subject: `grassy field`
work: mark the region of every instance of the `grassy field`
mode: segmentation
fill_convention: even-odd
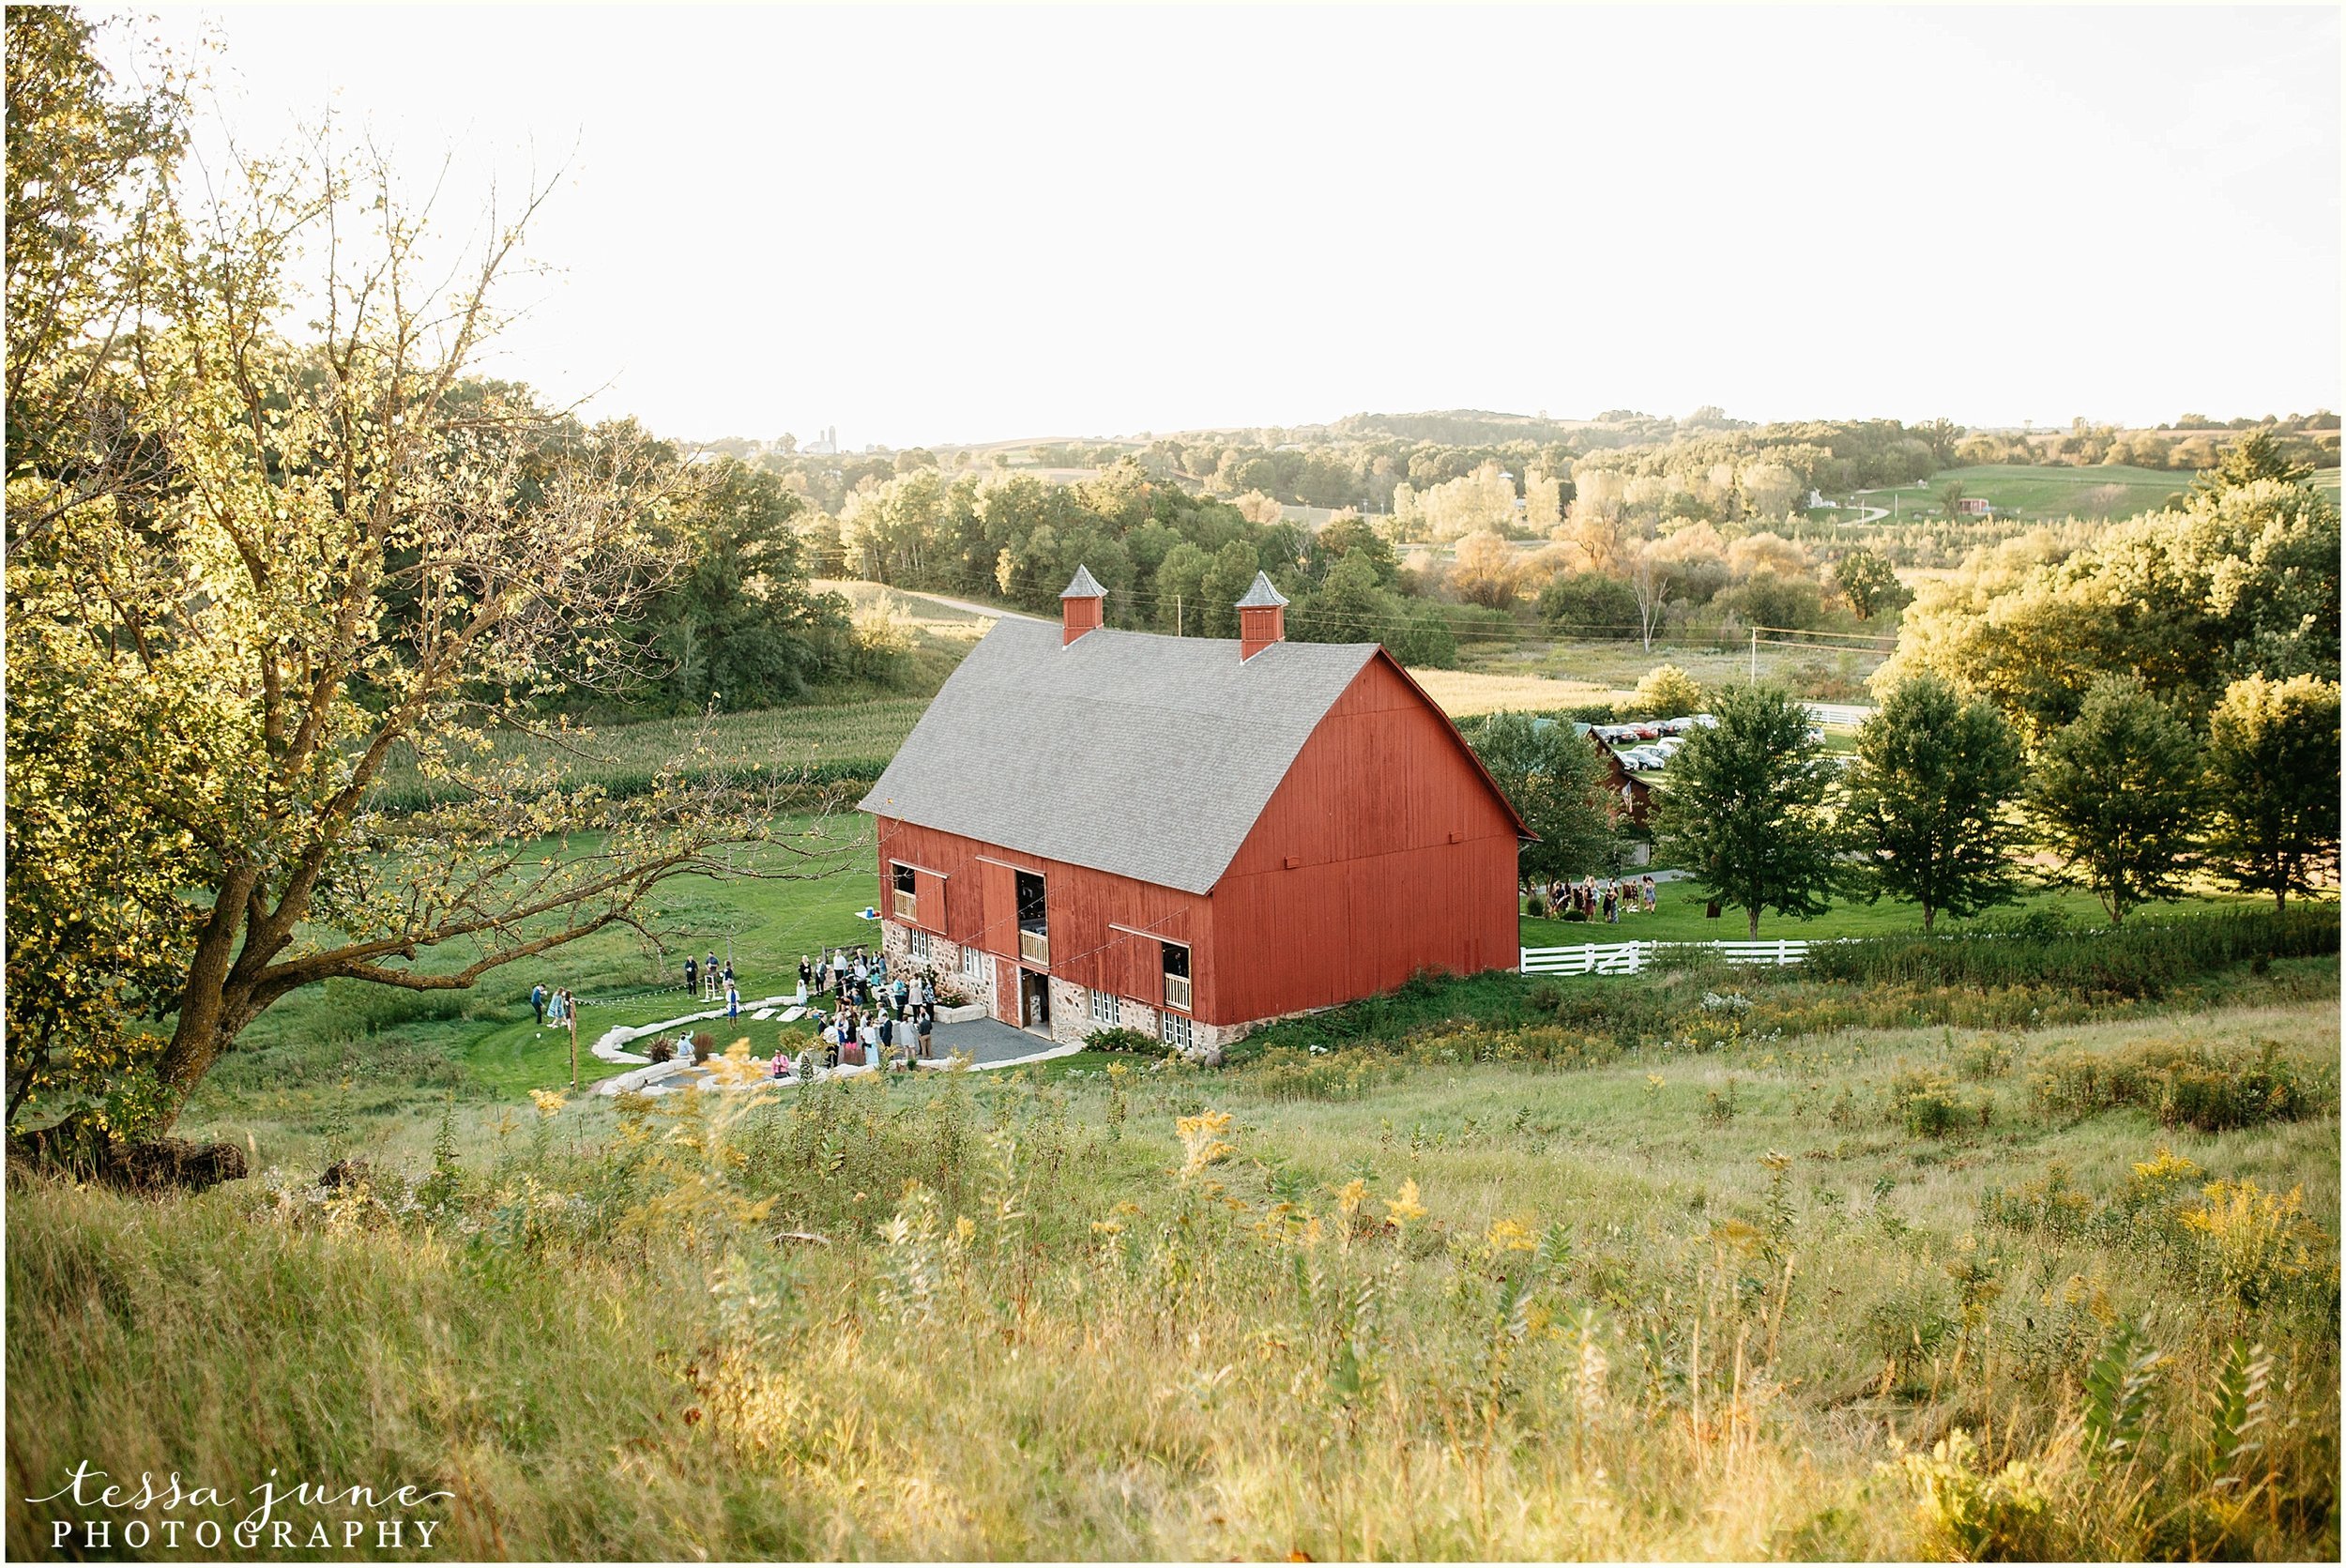
[[[2300,959],[2037,1026],[1851,1027],[1874,988],[1699,973],[1536,986],[1504,976],[1416,995],[1423,1024],[1379,1050],[1275,1049],[1218,1074],[1084,1058],[1055,1073],[861,1081],[773,1102],[700,1094],[457,1122],[435,1166],[429,1127],[358,1124],[373,1180],[328,1193],[293,1161],[228,1190],[160,1204],[38,1182],[13,1192],[8,1216],[9,1552],[47,1552],[56,1481],[79,1460],[240,1488],[282,1473],[436,1489],[434,1556],[475,1558],[2272,1558],[2338,1555],[2338,982],[2335,957]],[[1502,997],[1514,1024],[1439,1023],[1467,993]]]
[[[1577,922],[1523,917],[1518,921],[1523,946],[1546,946],[1591,942],[1746,940],[1746,923],[1741,909],[1726,908],[1716,921],[1705,917],[1706,900],[1689,882],[1668,882],[1657,885],[1657,909],[1627,916],[1616,923]],[[1871,906],[1852,901],[1836,905],[1824,914],[1806,921],[1765,911],[1760,921],[1760,939],[1818,939],[1904,934],[1920,930],[1920,915],[1913,906],[1887,899]],[[2040,889],[1983,919],[1993,924],[2034,913],[2055,913],[2079,928],[2106,925],[2107,914],[2094,895],[2078,890]],[[2146,911],[2149,915],[2262,907],[2265,901],[2211,891]],[[1934,929],[1952,935],[1962,934],[1968,922],[1945,918]]]
[[[2118,464],[2088,466],[1990,464],[1942,469],[1922,486],[1873,493],[1855,498],[1866,505],[1891,507],[1893,493],[1897,496],[1897,516],[1881,520],[1883,527],[1901,521],[1944,517],[1939,496],[1951,482],[1962,481],[1966,495],[1987,500],[2002,515],[2029,520],[2051,520],[2072,516],[2118,520],[2163,508],[2170,496],[2188,489],[2192,475]]]

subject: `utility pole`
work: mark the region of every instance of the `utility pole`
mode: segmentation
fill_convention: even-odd
[[[1177,637],[1181,636],[1181,594],[1177,590],[1176,600],[1177,617],[1177,625],[1176,632]]]

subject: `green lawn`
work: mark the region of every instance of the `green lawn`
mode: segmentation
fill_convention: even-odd
[[[1950,482],[1961,480],[1967,495],[1989,501],[1999,515],[2047,521],[2072,516],[2117,520],[2161,509],[2171,495],[2188,489],[2192,475],[2118,464],[2087,466],[1988,464],[1941,470],[1921,486],[1872,493],[1853,498],[1855,503],[1890,508],[1897,497],[1894,518],[1881,519],[1881,524],[1944,517],[1940,496]]]
[[[582,1082],[623,1070],[589,1055],[590,1041],[616,1025],[651,1023],[696,1009],[682,994],[680,967],[685,952],[730,954],[745,998],[792,990],[799,958],[828,946],[876,939],[876,925],[857,917],[876,894],[869,820],[851,813],[790,818],[786,829],[808,853],[784,877],[681,878],[665,885],[654,901],[657,923],[677,936],[663,956],[633,931],[612,928],[538,959],[493,971],[470,993],[408,993],[355,982],[333,982],[295,993],[257,1020],[206,1082],[190,1109],[188,1126],[242,1135],[255,1124],[310,1124],[342,1082],[350,1082],[363,1110],[416,1102],[417,1091],[515,1102],[527,1090],[569,1082],[568,1033],[534,1026],[527,997],[533,984],[572,988],[583,999],[580,1058]],[[748,1036],[761,1052],[771,1052],[783,1027],[743,1018],[725,1037]],[[428,954],[430,967],[455,968],[465,953]]]
[[[1652,915],[1641,912],[1611,924],[1519,918],[1519,941],[1527,947],[1653,940],[1671,941],[1745,940],[1746,927],[1742,911],[1729,907],[1716,920],[1705,919],[1705,900],[1690,882],[1660,883],[1657,908]],[[1760,939],[1808,939],[1896,935],[1920,931],[1920,914],[1912,905],[1887,899],[1876,904],[1844,903],[1807,921],[1771,913],[1761,915]],[[2040,910],[2058,911],[2078,925],[2106,924],[2107,916],[2092,894],[2073,890],[2042,889],[1996,913],[2001,918]],[[2165,910],[2199,911],[2261,901],[2212,893],[2154,907],[2132,916]],[[1964,929],[1964,922],[1942,919],[1933,930],[1954,934]]]

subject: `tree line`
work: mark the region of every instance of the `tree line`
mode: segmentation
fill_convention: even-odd
[[[1765,909],[1806,919],[1838,897],[1898,897],[1917,904],[1927,931],[1942,913],[1964,919],[2017,898],[2032,856],[2059,879],[2092,890],[2114,924],[2146,903],[2176,897],[2197,874],[2276,899],[2336,884],[2339,826],[2338,512],[2272,444],[2249,441],[2201,480],[2189,508],[2122,526],[2067,559],[1982,571],[1926,591],[1909,613],[1897,654],[1876,678],[1883,696],[1846,768],[1820,750],[1803,705],[1785,690],[1758,685],[1710,693],[1716,727],[1692,731],[1657,792],[1653,829],[1661,857],[1688,869],[1714,900],[1744,911],[1752,936]],[[1527,876],[1579,875],[1608,855],[1598,824],[1618,814],[1592,764],[1555,731],[1535,745],[1527,723],[1485,721],[1474,734],[1546,842],[1524,849]],[[1673,690],[1669,702],[1691,708],[1699,694]]]

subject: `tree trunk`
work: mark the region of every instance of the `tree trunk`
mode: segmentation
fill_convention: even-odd
[[[1933,906],[1927,902],[1923,906],[1923,918],[1925,933],[1927,936],[1931,933],[1937,911]]]
[[[1757,906],[1747,908],[1747,928],[1748,939],[1755,941],[1759,940],[1759,925],[1760,912]]]
[[[18,1166],[83,1180],[94,1180],[122,1190],[149,1194],[172,1191],[198,1192],[248,1175],[246,1151],[230,1142],[203,1145],[168,1137],[135,1143],[115,1139],[85,1111],[76,1111],[54,1124],[8,1137],[8,1157],[12,1172]]]

